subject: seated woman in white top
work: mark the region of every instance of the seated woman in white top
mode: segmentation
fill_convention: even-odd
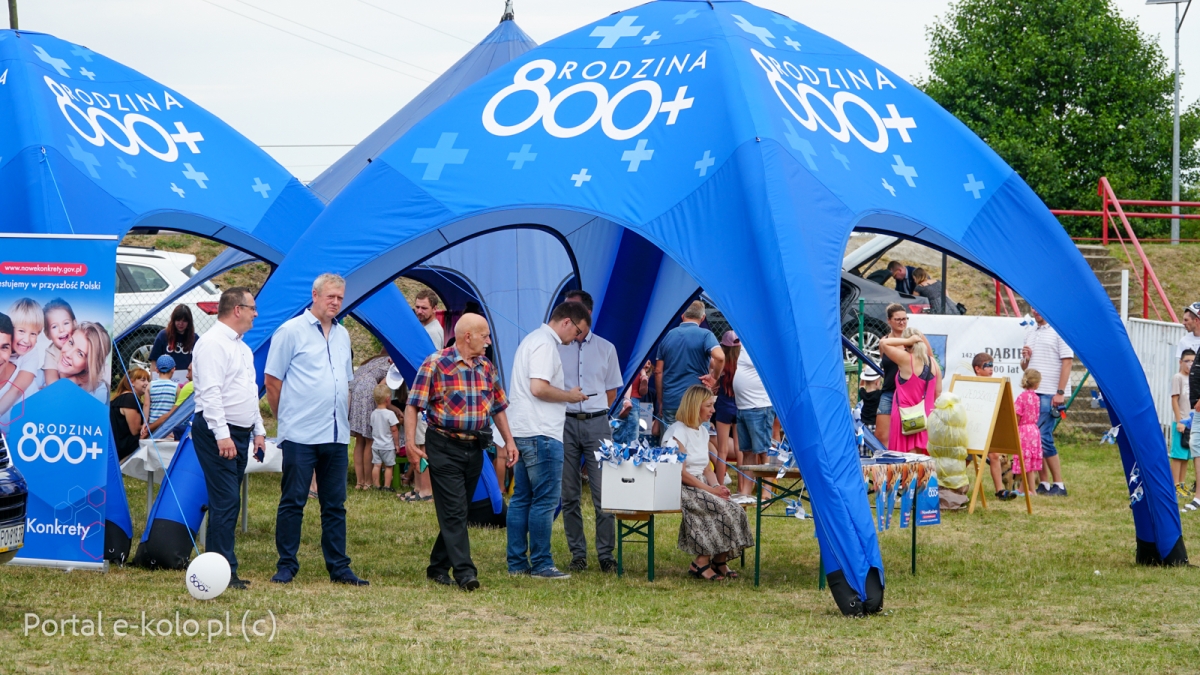
[[[696,556],[688,573],[699,579],[718,581],[738,576],[726,564],[729,558],[739,556],[744,548],[755,545],[744,509],[730,501],[730,490],[717,483],[714,473],[709,467],[709,433],[700,425],[710,419],[714,412],[715,396],[703,386],[693,386],[686,391],[676,414],[676,421],[666,429],[662,437],[662,446],[678,447],[686,452],[682,482],[681,506],[682,520],[678,541],[679,549]]]

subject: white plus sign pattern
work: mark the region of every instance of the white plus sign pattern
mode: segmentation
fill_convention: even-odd
[[[259,177],[255,177],[255,183],[251,186],[252,190],[260,194],[265,199],[269,198],[269,192],[271,188],[270,184],[263,183]]]
[[[443,132],[434,148],[418,148],[414,154],[413,163],[427,165],[422,180],[439,180],[443,169],[446,165],[453,164],[458,165],[464,163],[468,153],[467,149],[453,149],[458,133]]]
[[[54,57],[47,52],[44,48],[39,45],[34,45],[33,48],[35,53],[39,59],[48,64],[56,70],[60,76],[66,77],[70,78],[68,63],[63,59]]]
[[[95,168],[101,165],[95,155],[82,149],[76,136],[69,136],[68,151],[72,158],[84,164],[90,176],[99,180],[100,177]]]
[[[711,151],[706,150],[702,158],[695,163],[694,168],[698,170],[701,177],[706,176],[707,170],[715,164],[715,159],[711,157]]]
[[[125,162],[122,157],[118,157],[117,166],[122,170],[129,174],[130,177],[136,179],[136,168],[129,164]]]
[[[795,21],[789,18],[781,16],[773,17],[771,22],[782,26],[790,31],[794,31],[798,25]]]
[[[911,138],[907,130],[918,128],[912,117],[901,117],[898,112],[897,108],[893,103],[886,106],[890,116],[882,120],[886,128],[897,130],[901,138],[904,143],[911,143]]]
[[[646,148],[648,141],[645,139],[640,139],[634,149],[624,151],[622,155],[621,161],[629,162],[628,172],[638,172],[641,162],[651,160],[654,150],[649,150]]]
[[[644,36],[641,38],[644,44],[649,45],[653,41],[662,38],[658,31],[654,31],[652,34]]]
[[[668,113],[667,125],[674,125],[680,111],[691,108],[694,100],[695,99],[686,97],[687,86],[678,87],[674,100],[661,102],[659,110],[660,114],[664,112]]]
[[[914,178],[918,177],[916,169],[910,166],[906,166],[900,155],[893,155],[896,164],[892,165],[893,171],[898,175],[904,178],[910,188],[915,186]]]
[[[77,45],[75,45],[70,53],[75,56],[83,58],[86,62],[91,63],[94,52],[84,47]]]
[[[785,36],[784,41],[787,45],[791,47],[796,51],[800,51],[801,45],[800,43],[796,41],[790,36]]]
[[[976,180],[973,174],[967,174],[967,183],[963,184],[964,190],[968,192],[972,192],[975,200],[982,198],[980,194],[985,188],[984,182]]]
[[[849,163],[849,158],[842,154],[835,145],[831,144],[832,155],[837,161],[841,162],[846,170],[850,170]]]
[[[178,194],[180,198],[185,198],[185,191],[172,182],[170,185],[170,189],[174,192]]]
[[[175,127],[178,133],[171,134],[171,138],[177,143],[186,145],[192,154],[200,154],[200,150],[197,145],[198,142],[204,141],[203,135],[198,132],[189,132],[182,122],[176,122]]]
[[[674,18],[676,25],[680,25],[689,20],[698,17],[699,15],[695,9],[690,9],[686,13],[675,15]]]
[[[894,197],[896,196],[895,192],[895,188],[889,184],[885,177],[882,181],[882,187],[884,188]]]
[[[589,36],[603,38],[597,46],[599,48],[612,48],[621,37],[633,37],[639,35],[644,26],[637,26],[633,25],[638,16],[623,16],[616,24],[609,26],[596,26]]]
[[[591,181],[592,176],[587,173],[587,168],[582,168],[579,173],[572,175],[571,180],[575,182],[575,187],[579,188],[586,182]]]
[[[80,73],[84,76],[88,78],[89,80],[94,81],[95,77],[95,73],[90,71],[85,67],[80,67]]]
[[[184,177],[197,183],[201,189],[207,189],[206,182],[209,179],[205,173],[196,171],[190,163],[184,163],[185,170],[182,173]]]
[[[526,162],[533,162],[536,158],[538,154],[530,152],[531,148],[531,144],[523,144],[519,152],[510,152],[507,157],[508,161],[514,162],[513,170],[520,170]]]
[[[753,25],[742,16],[735,14],[730,15],[737,20],[736,25],[744,31],[758,37],[763,44],[770,48],[775,48],[774,44],[769,40],[775,36],[766,28]]]

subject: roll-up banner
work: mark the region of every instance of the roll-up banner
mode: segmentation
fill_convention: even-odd
[[[24,545],[11,563],[85,569],[104,569],[104,530],[110,426],[109,412],[117,237],[0,234],[0,424],[12,461],[26,479],[29,491],[24,528]]]

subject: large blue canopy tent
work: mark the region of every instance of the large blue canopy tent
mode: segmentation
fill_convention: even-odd
[[[312,278],[329,269],[347,276],[347,301],[357,303],[401,272],[455,243],[499,229],[530,227],[550,232],[566,244],[592,229],[609,229],[612,276],[595,330],[618,337],[629,370],[643,357],[653,325],[629,326],[673,286],[646,271],[668,257],[719,304],[761,369],[812,495],[822,558],[840,607],[847,612],[876,609],[882,602],[882,561],[859,470],[839,349],[838,268],[849,234],[855,228],[907,237],[945,251],[1008,283],[1038,308],[1090,367],[1120,424],[1123,462],[1140,481],[1133,508],[1140,563],[1186,561],[1177,508],[1148,387],[1113,305],[1061,227],[1027,185],[968,129],[896,74],[785,16],[734,0],[660,0],[615,15],[549,42],[487,76],[417,124],[353,179],[298,242],[296,251],[320,250],[323,255],[289,255],[258,298],[264,312],[248,341],[256,345],[305,304]],[[593,251],[572,249],[578,261]]]

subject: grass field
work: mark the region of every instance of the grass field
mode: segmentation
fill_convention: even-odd
[[[743,579],[720,584],[698,582],[685,575],[689,557],[675,549],[678,518],[659,520],[657,581],[646,582],[644,547],[632,548],[624,579],[591,570],[559,583],[507,577],[504,565],[505,531],[472,531],[473,553],[484,588],[471,595],[425,582],[423,569],[437,528],[432,505],[401,504],[382,493],[350,492],[349,549],[356,572],[373,583],[366,589],[330,585],[320,556],[318,507],[309,503],[298,580],[286,588],[267,583],[274,570],[273,524],[279,477],[259,474],[252,478],[250,532],[237,541],[242,577],[254,582],[248,592],[229,591],[211,603],[193,601],[183,588],[183,573],[114,569],[106,574],[14,568],[0,570],[0,634],[5,638],[1,672],[530,672],[792,673],[797,672],[1116,672],[1179,673],[1200,671],[1200,573],[1194,568],[1142,568],[1133,564],[1133,532],[1119,460],[1112,446],[1072,445],[1062,451],[1070,498],[1036,498],[1034,516],[1025,515],[1022,502],[999,503],[985,513],[945,515],[943,525],[919,529],[919,574],[908,574],[908,531],[895,529],[881,534],[887,584],[884,614],[863,621],[842,618],[827,591],[817,591],[818,558],[811,521],[765,519],[762,587],[753,588],[751,562]],[[104,614],[105,637],[24,635],[25,613],[56,620]],[[150,620],[198,621],[199,637],[141,635],[141,612]],[[274,640],[242,638],[240,623],[248,611],[248,623],[274,613]],[[144,515],[144,483],[126,483],[139,535]],[[1200,547],[1200,514],[1183,515],[1185,540]],[[210,618],[222,621],[229,612],[231,637],[204,638]],[[555,526],[555,557],[564,568],[569,558],[559,522]],[[111,624],[120,617],[133,625],[124,639],[111,636]]]

